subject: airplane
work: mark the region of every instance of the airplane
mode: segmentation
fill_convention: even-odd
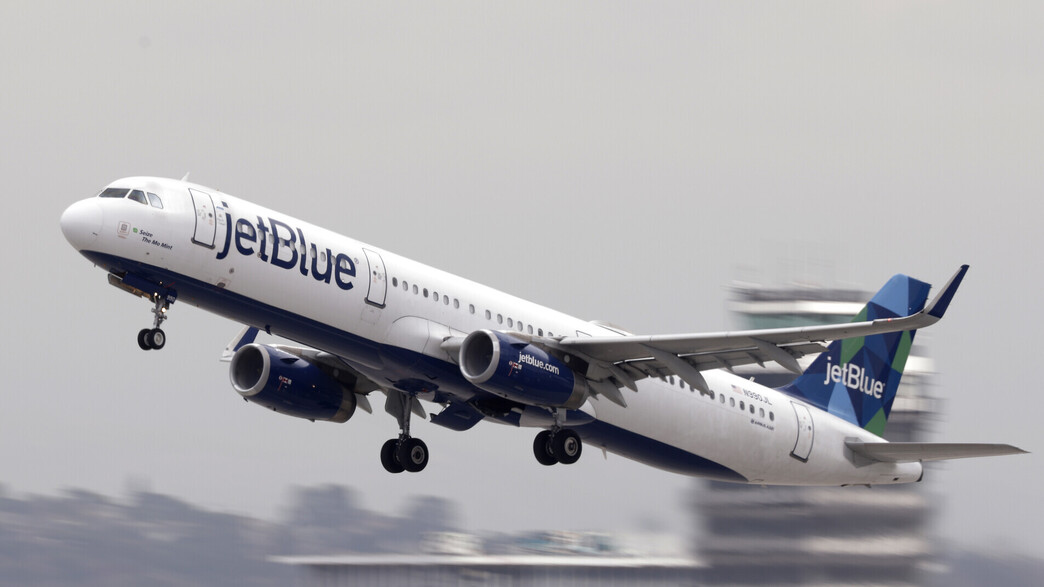
[[[222,192],[182,180],[132,176],[115,181],[90,198],[73,203],[62,214],[59,227],[70,244],[107,275],[109,284],[150,301],[154,320],[136,336],[141,350],[160,350],[167,341],[162,326],[172,305],[179,300],[246,325],[225,349],[232,387],[244,400],[296,418],[344,423],[360,408],[372,413],[371,398],[384,397],[384,410],[396,418],[400,432],[381,446],[380,461],[389,473],[418,472],[427,466],[430,451],[411,429],[412,415],[460,432],[486,421],[539,430],[533,441],[534,456],[541,465],[575,464],[587,445],[671,472],[731,482],[764,485],[879,485],[921,481],[925,461],[1025,453],[1014,445],[888,442],[882,437],[916,330],[942,319],[969,267],[964,264],[929,302],[929,284],[904,275],[893,276],[849,324],[697,334],[635,335],[607,323],[582,320],[476,283]],[[793,382],[774,390],[731,373],[737,365],[776,363],[799,375]],[[297,343],[293,345],[256,343],[260,331]],[[804,371],[797,359],[819,354]],[[428,418],[422,400],[440,410]]]

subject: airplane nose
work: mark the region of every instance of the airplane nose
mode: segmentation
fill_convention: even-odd
[[[82,250],[93,244],[101,231],[103,222],[103,215],[100,205],[93,199],[79,201],[68,207],[63,213],[60,219],[60,227],[67,241],[78,250]]]

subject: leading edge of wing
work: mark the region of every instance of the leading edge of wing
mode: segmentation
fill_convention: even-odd
[[[951,443],[888,442],[868,443],[861,441],[851,440],[844,443],[852,452],[873,461],[895,463],[919,462],[1008,455],[1028,453],[1026,451],[1011,445],[1001,444]]]
[[[649,347],[677,354],[712,353],[764,348],[766,343],[777,346],[813,342],[821,342],[923,328],[932,325],[941,319],[968,269],[968,265],[963,265],[923,310],[905,317],[830,325],[725,332],[660,335],[631,335],[615,337],[567,337],[557,342],[562,347],[576,349],[595,359],[614,362],[650,357]]]

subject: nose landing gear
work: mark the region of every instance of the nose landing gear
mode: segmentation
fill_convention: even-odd
[[[174,300],[174,295],[161,296],[158,294],[153,294],[154,306],[152,312],[154,315],[154,323],[152,329],[142,329],[138,334],[137,339],[139,347],[143,350],[158,350],[164,348],[166,337],[165,332],[159,328],[162,322],[168,318],[166,314]]]

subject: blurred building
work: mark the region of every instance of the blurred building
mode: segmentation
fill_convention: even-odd
[[[708,566],[701,575],[701,583],[709,585],[921,585],[930,579],[925,574],[936,554],[930,536],[933,507],[921,484],[840,488],[763,487],[711,482],[696,493],[697,518],[703,522],[703,533],[694,553]],[[858,313],[871,295],[863,291],[801,287],[774,289],[745,284],[734,287],[730,308],[742,328],[754,329],[848,322]],[[921,441],[934,408],[929,391],[933,364],[918,351],[923,335],[915,340],[884,435],[890,441]],[[774,364],[735,371],[773,388],[786,384],[796,376]]]
[[[668,558],[550,555],[479,555],[465,556],[412,554],[408,555],[365,555],[270,557],[271,561],[293,566],[306,571],[298,577],[300,584],[332,586],[349,585],[356,586],[437,587],[480,586],[580,586],[673,586],[693,583],[700,568],[699,564],[687,558]]]

